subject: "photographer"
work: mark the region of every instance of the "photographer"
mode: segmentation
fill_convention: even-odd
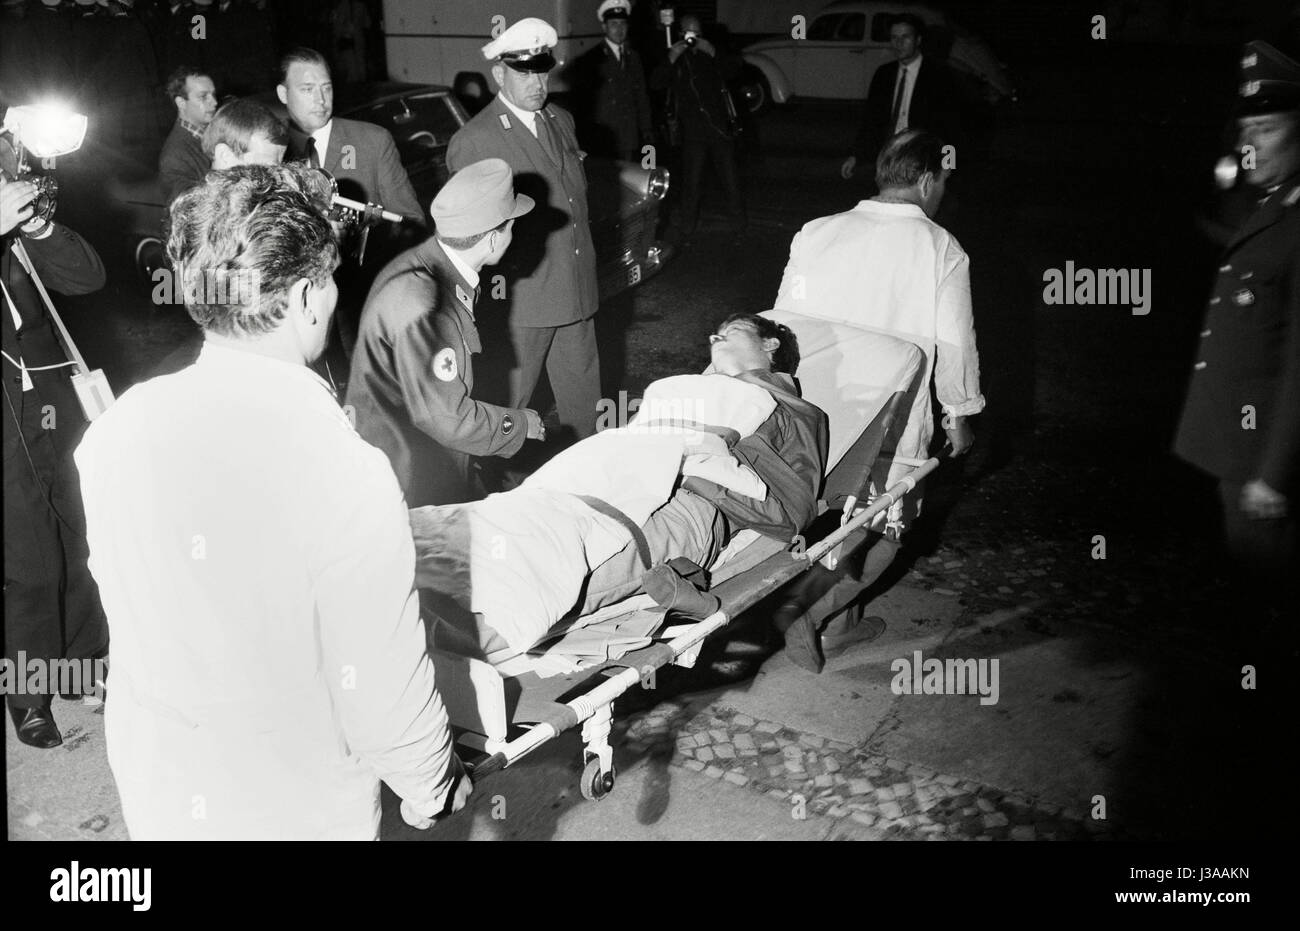
[[[16,665],[21,652],[28,662],[93,659],[106,655],[109,634],[95,584],[88,570],[83,508],[71,454],[87,425],[70,380],[69,364],[38,290],[33,271],[50,290],[69,296],[97,291],[105,282],[104,267],[94,249],[74,231],[34,214],[39,191],[32,181],[0,179],[0,280],[3,308],[4,465],[5,657]],[[8,708],[21,742],[47,750],[63,743],[51,711],[51,695],[7,695]],[[14,246],[20,241],[33,266],[29,272]]]
[[[734,119],[726,84],[740,73],[741,62],[733,56],[723,54],[703,36],[699,18],[690,13],[681,19],[681,38],[668,50],[668,59],[657,68],[652,78],[652,85],[658,89],[669,88],[681,131],[684,183],[678,223],[682,238],[689,238],[697,226],[702,183],[706,165],[711,164],[726,196],[733,232],[743,231],[746,222],[737,164]]]

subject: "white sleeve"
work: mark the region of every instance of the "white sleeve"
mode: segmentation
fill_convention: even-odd
[[[455,778],[448,720],[435,683],[414,583],[414,546],[406,506],[393,472],[379,451],[359,443],[348,463],[339,463],[336,494],[321,501],[322,523],[314,569],[323,667],[348,745],[401,797],[427,818],[441,811]]]
[[[979,363],[972,309],[968,256],[954,242],[944,255],[943,276],[937,292],[937,356],[935,368],[935,391],[945,413],[956,416],[976,414],[984,409],[985,400],[980,391],[979,376]]]
[[[773,308],[800,313],[804,312],[804,304],[807,293],[807,283],[799,265],[797,258],[801,243],[802,230],[792,238],[789,257]]]

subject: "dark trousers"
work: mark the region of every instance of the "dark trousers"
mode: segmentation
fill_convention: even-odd
[[[1220,505],[1222,509],[1226,547],[1239,578],[1244,609],[1262,620],[1285,607],[1293,610],[1296,590],[1297,544],[1297,521],[1293,513],[1282,519],[1253,520],[1245,516],[1238,506],[1243,485],[1224,481],[1219,484]]]
[[[515,355],[515,367],[510,374],[510,407],[520,408],[529,406],[544,364],[556,402],[561,425],[572,432],[572,438],[581,439],[594,434],[600,397],[600,371],[594,318],[558,327],[509,327]]]
[[[684,179],[680,221],[682,232],[688,235],[694,232],[697,225],[706,167],[711,165],[728,204],[728,210],[735,224],[743,225],[745,221],[744,205],[741,193],[734,139],[715,136],[689,137],[684,140],[682,150],[682,162]]]
[[[6,437],[3,470],[4,494],[4,653],[16,665],[21,651],[27,660],[90,659],[107,653],[108,628],[95,583],[89,571],[84,512],[72,452],[84,429],[80,408],[70,391],[55,405],[49,391],[20,391],[11,389],[6,392],[18,415],[28,454],[13,436]],[[9,706],[19,708],[49,706],[49,695],[8,695]],[[8,433],[15,429],[11,413],[4,411],[4,429]],[[43,427],[51,410],[56,418],[54,430]]]

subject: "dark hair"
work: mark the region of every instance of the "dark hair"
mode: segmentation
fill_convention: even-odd
[[[772,353],[772,371],[793,375],[797,369],[801,358],[797,338],[790,328],[767,318],[756,314],[739,313],[729,316],[717,328],[717,332],[734,323],[746,323],[753,326],[762,340],[776,338],[780,344]]]
[[[187,98],[186,84],[189,77],[210,77],[210,75],[196,66],[187,64],[179,66],[168,76],[165,86],[169,101],[174,101],[175,97]]]
[[[509,221],[508,217],[495,227],[478,233],[460,237],[453,237],[437,234],[438,240],[448,247],[460,251],[465,251],[471,248],[493,232],[504,230]]]
[[[225,104],[218,109],[212,121],[204,132],[202,140],[203,151],[209,159],[213,158],[217,143],[225,143],[236,156],[242,156],[248,149],[253,135],[264,134],[272,145],[288,146],[290,139],[287,126],[268,109],[255,101],[238,99]]]
[[[289,288],[301,277],[322,285],[338,265],[339,256],[334,234],[321,209],[323,177],[302,164],[241,166],[208,173],[203,183],[180,195],[170,206],[171,228],[167,249],[188,312],[200,327],[224,335],[257,335],[273,331],[284,318]]]
[[[924,21],[919,17],[911,13],[902,13],[893,17],[890,23],[890,29],[899,24],[906,24],[912,27],[916,36],[920,38],[924,36],[926,27]]]
[[[909,129],[894,135],[884,146],[877,158],[875,177],[877,186],[882,190],[893,187],[911,187],[928,171],[938,179],[943,169],[943,152],[944,144],[938,136],[924,130],[913,130]]]
[[[280,59],[278,84],[287,86],[287,78],[290,67],[295,63],[315,64],[323,67],[328,75],[330,74],[330,66],[325,56],[317,50],[299,46],[290,50]]]

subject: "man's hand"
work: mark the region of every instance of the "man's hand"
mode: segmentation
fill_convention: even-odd
[[[840,170],[841,177],[845,180],[849,179],[853,176],[856,166],[857,160],[855,156],[849,156],[842,164]]]
[[[544,441],[546,438],[546,427],[540,415],[536,411],[529,409],[524,410],[527,424],[526,433],[526,438],[532,440],[539,440]]]
[[[1287,496],[1275,490],[1261,479],[1255,479],[1245,484],[1242,489],[1239,505],[1240,509],[1248,518],[1256,520],[1284,518],[1288,512],[1288,501]]]
[[[864,504],[859,507],[857,495],[848,495],[843,506],[842,515],[840,524],[843,526],[847,524],[865,510],[867,506]]]
[[[964,454],[970,449],[974,441],[974,435],[964,416],[953,416],[949,415],[944,418],[943,424],[951,450],[951,456],[955,458]]]
[[[32,217],[33,211],[32,202],[37,194],[37,186],[31,183],[23,181],[11,182],[0,179],[0,235],[8,234],[12,229]]]

